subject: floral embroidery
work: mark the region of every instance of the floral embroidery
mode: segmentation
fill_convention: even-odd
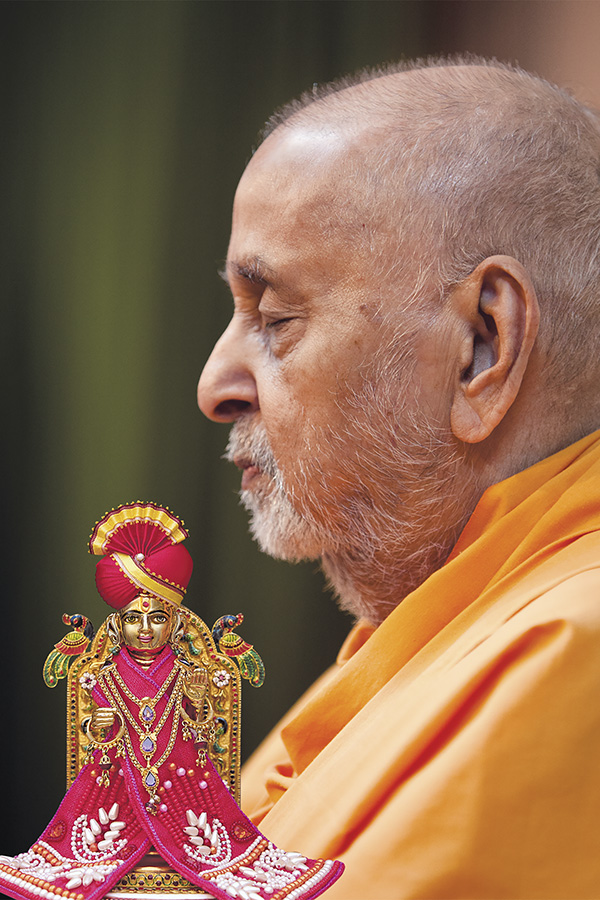
[[[110,873],[123,863],[120,859],[108,861],[92,862],[83,865],[79,864],[80,860],[71,859],[61,855],[43,841],[38,841],[31,850],[12,858],[2,857],[2,864],[13,870],[15,874],[7,878],[13,884],[21,884],[28,889],[32,886],[25,876],[33,877],[50,884],[54,883],[59,879],[66,879],[65,887],[69,889],[83,885],[87,886],[94,882],[103,882]]]
[[[208,864],[212,867],[228,864],[232,857],[232,848],[228,833],[226,828],[219,819],[214,818],[209,823],[206,811],[196,815],[190,808],[186,813],[187,826],[183,826],[183,830],[187,837],[188,842],[184,846],[187,856],[203,864]]]

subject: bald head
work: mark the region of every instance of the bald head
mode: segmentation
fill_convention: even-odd
[[[241,179],[236,196],[226,269],[235,304],[232,320],[213,351],[199,383],[199,406],[214,420],[233,423],[229,456],[243,470],[242,497],[251,513],[254,533],[266,552],[286,559],[319,558],[346,607],[377,622],[446,558],[484,490],[600,426],[598,323],[600,196],[600,135],[594,115],[560,90],[520,71],[496,65],[465,64],[376,73],[312,93],[278,114]]]
[[[389,260],[389,241],[419,256],[413,269],[430,291],[438,291],[441,300],[485,258],[499,253],[513,257],[527,269],[540,301],[541,320],[537,351],[543,358],[545,386],[550,393],[576,382],[578,389],[596,392],[600,269],[600,129],[596,115],[564,91],[521,70],[482,60],[452,64],[442,62],[368,73],[313,91],[279,111],[268,123],[266,136],[292,131],[319,133],[323,142],[344,140],[350,154],[346,168],[346,195],[339,198],[350,233],[357,235],[359,218],[374,225],[367,239],[387,257],[380,261],[380,272],[407,267],[406,253]],[[583,421],[570,423],[580,434],[600,425],[597,410],[587,406]],[[378,243],[372,236],[383,231],[388,241]]]

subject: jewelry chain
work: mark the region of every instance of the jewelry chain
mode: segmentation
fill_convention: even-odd
[[[141,700],[133,694],[124,681],[122,677],[116,668],[110,670],[105,674],[110,674],[117,682],[127,697],[141,707],[143,703],[147,703],[153,707],[155,706],[166,692],[176,673],[179,680],[182,670],[175,664],[170,673],[154,698],[150,698],[146,697]]]
[[[169,741],[165,750],[158,761],[154,762],[151,767],[158,770],[169,756],[173,748],[176,739],[180,718],[179,709],[176,709],[172,725]],[[126,728],[123,735],[125,743],[129,752],[129,757],[138,770],[143,775],[147,772],[151,765],[142,766],[139,762],[132,746],[130,737]]]
[[[124,721],[117,756],[123,756],[127,749],[131,761],[141,774],[144,785],[150,796],[146,809],[155,815],[158,798],[156,791],[158,771],[171,754],[175,743],[184,711],[183,702],[185,691],[185,670],[176,662],[171,672],[154,698],[145,697],[140,699],[132,693],[116,669],[110,669],[101,675],[99,679],[108,699],[115,704],[117,714],[123,714],[140,739],[140,749],[145,758],[145,765],[139,762],[136,752],[133,747],[129,731]],[[141,711],[147,705],[154,711],[157,703],[164,695],[175,677],[172,692],[158,723],[153,728],[154,716],[151,723],[145,721]],[[153,762],[152,758],[157,751],[159,736],[172,710],[173,715],[168,742],[159,759]],[[139,716],[145,727],[145,732],[137,722],[125,702],[125,696],[139,707]],[[142,748],[146,737],[150,738],[154,749],[148,752]],[[105,772],[102,777],[109,778]],[[152,777],[152,783],[146,783]],[[110,764],[108,756],[105,761]],[[187,730],[188,725],[184,723]]]
[[[143,738],[149,734],[159,735],[176,701],[183,693],[182,679],[184,675],[180,670],[173,691],[161,718],[156,726],[152,727],[152,723],[148,723],[145,731],[138,725],[130,711],[120,696],[119,686],[123,688],[127,697],[137,704],[140,708],[147,703],[149,698],[145,698],[141,701],[128,689],[118,673],[109,672],[101,679],[107,690],[109,695],[123,712],[139,736]],[[164,694],[166,687],[173,680],[170,675],[153,702],[153,706]],[[113,676],[109,682],[109,680],[108,675]],[[119,676],[116,680],[114,675]]]

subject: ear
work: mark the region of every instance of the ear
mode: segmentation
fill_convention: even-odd
[[[114,647],[121,646],[123,640],[120,617],[117,612],[110,614],[106,621],[106,627],[108,636]]]
[[[170,639],[171,644],[176,644],[183,639],[184,631],[184,622],[180,610],[176,609],[172,617],[172,627]]]
[[[494,256],[486,259],[454,290],[450,301],[459,320],[461,334],[460,371],[451,409],[451,426],[453,434],[464,443],[475,443],[485,440],[503,419],[519,392],[539,327],[539,307],[533,285],[524,267],[510,256]]]

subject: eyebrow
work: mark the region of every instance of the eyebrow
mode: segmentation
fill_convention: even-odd
[[[144,613],[139,610],[131,610],[120,613],[121,617],[132,615],[136,615],[141,617]],[[161,609],[150,610],[147,614],[149,615],[162,614],[167,615],[166,611]]]
[[[233,274],[240,278],[247,280],[251,284],[263,285],[272,283],[276,278],[275,274],[271,268],[259,257],[253,257],[244,262],[232,261],[227,261],[223,269],[218,272],[220,276],[228,285],[230,282],[230,275]]]

